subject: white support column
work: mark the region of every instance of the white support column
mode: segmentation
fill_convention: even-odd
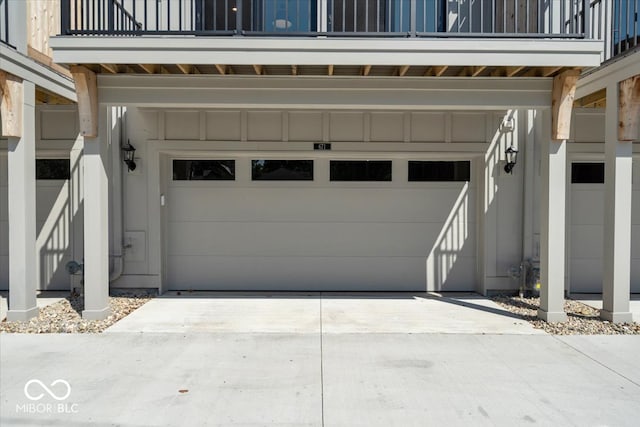
[[[541,275],[540,308],[537,316],[548,322],[559,322],[566,321],[567,317],[564,308],[565,270],[566,181],[566,140],[554,140],[549,137],[548,141],[542,140],[542,154],[541,176],[542,180],[541,193],[541,230],[540,259]],[[544,129],[548,130],[552,128],[548,111],[544,111]]]
[[[9,309],[7,315],[8,321],[24,321],[36,316],[38,312],[36,301],[36,285],[37,281],[36,268],[36,196],[35,163],[35,86],[32,82],[24,81],[20,84],[22,93],[21,102],[16,104],[13,108],[21,108],[21,136],[8,136],[8,208],[9,230]]]
[[[99,137],[84,137],[83,169],[84,209],[84,294],[85,308],[81,315],[86,319],[104,319],[110,314],[108,294],[109,294],[109,252],[108,209],[109,194],[108,189],[108,167],[107,144],[101,141]]]
[[[618,135],[619,119],[618,115],[619,99],[618,83],[613,83],[606,88],[605,145],[605,183],[604,248],[603,305],[601,312],[601,318],[617,323],[633,321],[629,305],[630,295],[631,241],[632,185],[632,142],[619,142]]]

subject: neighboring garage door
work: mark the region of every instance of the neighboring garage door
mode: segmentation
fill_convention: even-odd
[[[603,267],[604,185],[604,162],[573,162],[571,166],[571,194],[569,243],[570,247],[569,260],[569,280],[570,292],[579,293],[602,293]],[[640,188],[634,184],[632,217],[631,284],[631,292],[640,293]],[[638,179],[640,172],[640,166],[639,162],[634,162],[634,179]]]
[[[253,157],[223,159],[211,157],[207,159],[173,159],[167,200],[168,240],[166,251],[168,266],[168,284],[170,289],[229,290],[294,290],[423,291],[428,288],[436,290],[467,291],[474,289],[475,261],[475,240],[474,195],[469,181],[470,161],[410,162],[406,160],[344,161],[307,158],[303,160]]]
[[[69,275],[65,270],[65,265],[70,259],[70,225],[71,221],[68,192],[69,184],[69,159],[37,159],[36,164],[36,226],[37,238],[36,259],[33,266],[38,271],[38,289],[45,290],[62,290],[69,289],[70,283]],[[7,156],[0,156],[0,214],[0,289],[9,289],[9,252]]]

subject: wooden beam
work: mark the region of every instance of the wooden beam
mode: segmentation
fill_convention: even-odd
[[[402,77],[405,76],[408,71],[410,67],[409,65],[403,65],[398,68],[398,76]]]
[[[291,71],[292,75],[296,76],[298,73],[298,66],[296,65],[291,65]]]
[[[575,107],[591,107],[602,104],[604,100],[606,106],[606,88],[604,88],[599,91],[595,92],[580,99],[575,101],[574,104]]]
[[[263,69],[262,65],[260,65],[254,64],[253,67],[254,71],[256,74],[257,75],[262,75],[263,73]]]
[[[370,73],[372,66],[370,65],[364,65],[362,69],[362,75],[364,76],[368,76]]]
[[[525,68],[524,66],[507,66],[506,69],[506,76],[509,77],[513,77]]]
[[[100,66],[104,69],[110,73],[114,74],[118,74],[120,70],[119,71],[119,66],[115,64],[105,64],[101,63]]]
[[[98,137],[98,95],[96,74],[85,67],[81,66],[72,66],[70,69],[74,79],[78,103],[79,120],[80,134],[86,137]]]
[[[486,68],[486,66],[475,66],[471,67],[471,76],[474,77],[475,77],[482,73]]]
[[[636,75],[619,83],[618,129],[618,140],[623,141],[640,141],[639,129],[640,117],[640,75]]]
[[[227,68],[225,65],[215,64],[216,69],[218,70],[219,74],[224,75],[226,74]]]
[[[0,117],[2,121],[2,125],[1,134],[6,137],[22,137],[23,93],[22,80],[14,76],[3,71],[0,71],[0,94],[1,98],[0,107]]]
[[[448,67],[449,66],[434,66],[433,68],[434,74],[436,77],[440,77],[441,76],[447,71]]]
[[[549,77],[551,76],[562,69],[562,67],[543,67],[541,70],[541,75],[544,77]]]
[[[331,76],[334,74],[334,65],[328,65],[328,75]]]
[[[196,65],[192,65],[192,68],[193,74],[201,74],[201,72],[197,66]]]
[[[574,69],[569,69],[554,77],[553,81],[552,100],[552,138],[555,140],[565,140],[570,138],[570,131],[571,117],[577,81],[581,71]]]
[[[28,45],[28,56],[40,63],[69,78],[72,78],[72,76],[68,69],[54,62],[51,57],[35,49]]]
[[[177,68],[184,74],[191,74],[191,72],[192,66],[187,64],[176,64]]]
[[[156,72],[157,67],[155,65],[149,64],[138,64],[143,70],[149,74],[155,74]]]

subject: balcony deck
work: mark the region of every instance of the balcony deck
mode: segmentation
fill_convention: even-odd
[[[61,0],[62,34],[51,41],[55,62],[86,65],[95,72],[159,74],[324,75],[377,76],[551,77],[567,68],[595,67],[601,63],[602,41],[594,40],[591,25],[600,22],[591,18],[592,0],[544,2],[540,0],[463,0],[451,1],[429,0],[170,0],[159,2],[152,0]]]

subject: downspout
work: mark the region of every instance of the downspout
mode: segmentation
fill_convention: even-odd
[[[110,255],[113,261],[113,269],[110,273],[109,282],[111,283],[117,280],[121,277],[124,268],[123,223],[123,196],[122,173],[121,145],[124,138],[126,125],[125,116],[126,107],[114,107],[119,114],[117,115],[119,134],[117,142],[112,140],[111,148],[112,170],[112,185],[111,201],[113,208],[113,220],[112,224],[113,230],[113,244],[114,252]]]

